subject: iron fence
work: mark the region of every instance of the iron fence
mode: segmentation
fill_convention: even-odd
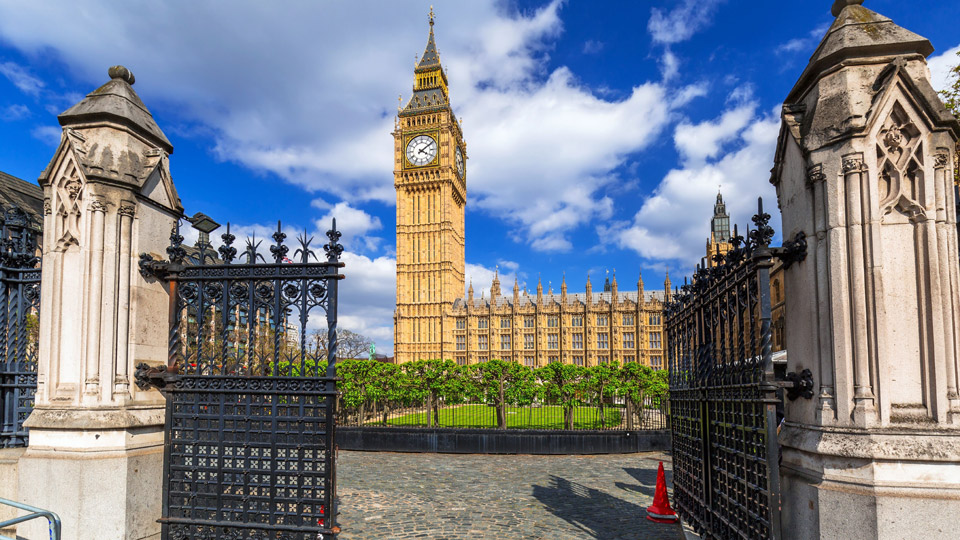
[[[325,246],[326,261],[318,262],[311,247],[312,238],[301,236],[292,261],[279,223],[268,261],[258,252],[261,242],[250,238],[238,261],[229,227],[217,252],[204,243],[196,250],[186,250],[178,228],[172,233],[168,261],[155,261],[148,255],[141,256],[141,273],[168,281],[171,300],[169,361],[163,368],[138,365],[138,385],[158,387],[167,397],[162,519],[163,540],[204,539],[310,540],[335,538],[339,530],[336,523],[335,421],[336,411],[337,288],[342,248],[335,222]],[[305,345],[310,315],[317,310],[325,313],[329,344],[325,357],[317,358]]]
[[[22,426],[32,410],[37,384],[37,352],[40,301],[40,279],[41,275],[37,239],[40,228],[22,208],[11,206],[3,209],[0,227],[0,447],[26,446],[28,442],[28,430]]]
[[[602,405],[588,403],[565,406],[548,401],[526,405],[503,405],[502,417],[505,422],[504,426],[500,425],[500,415],[496,404],[483,402],[438,403],[435,407],[422,403],[408,405],[385,402],[366,403],[364,407],[340,407],[339,425],[355,427],[420,427],[461,429],[472,428],[539,430],[660,430],[668,429],[669,413],[667,397],[645,396],[636,402],[621,396],[614,396]]]
[[[733,248],[725,255],[716,257],[713,265],[699,264],[692,283],[685,283],[666,309],[667,355],[669,370],[675,502],[679,513],[704,539],[780,539],[780,502],[779,447],[777,439],[778,388],[792,386],[774,379],[771,346],[770,270],[778,256],[786,267],[804,258],[805,242],[802,233],[779,249],[768,246],[774,234],[760,200],[757,214],[752,218],[755,228],[742,237],[735,228],[731,243]]]

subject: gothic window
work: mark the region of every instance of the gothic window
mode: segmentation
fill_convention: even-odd
[[[481,350],[487,350],[488,346],[487,336],[478,336],[478,349]]]
[[[552,350],[558,349],[559,343],[559,338],[558,334],[553,333],[548,335],[548,348]]]
[[[597,319],[597,326],[607,326],[608,322],[608,317],[605,315],[598,315],[596,321]]]
[[[549,363],[554,363],[559,361],[558,357],[556,356],[550,356],[548,359]]]
[[[775,279],[773,283],[774,304],[777,304],[781,302],[781,292],[780,283],[779,279]]]
[[[511,347],[511,337],[508,333],[507,335],[502,335],[501,338],[501,350],[509,350]]]
[[[478,328],[481,329],[487,329],[488,327],[488,319],[486,318],[482,318],[478,319]]]
[[[535,348],[535,338],[534,334],[524,334],[524,349],[531,350]]]
[[[488,360],[487,356],[480,356],[478,359],[479,364],[480,363],[484,363]]]
[[[583,356],[575,356],[574,355],[573,360],[574,365],[581,366],[585,365],[584,364],[584,360]]]
[[[524,365],[530,367],[534,367],[535,365],[534,357],[530,356],[526,356],[524,359]]]
[[[624,356],[624,363],[634,363],[635,361],[635,357],[631,355],[626,355],[628,356]]]
[[[658,369],[662,368],[662,363],[661,356],[652,356],[651,359],[651,364],[653,368]]]
[[[465,329],[466,327],[466,319],[464,318],[458,318],[456,322],[456,329],[461,330]]]
[[[572,347],[574,348],[583,349],[583,333],[574,333],[572,336]]]
[[[457,359],[457,364],[460,366],[465,366],[466,364],[466,357],[462,356],[458,356]]]
[[[597,333],[597,347],[600,349],[609,349],[608,333]]]
[[[556,316],[549,316],[548,319],[548,327],[553,328],[558,327],[558,317]]]
[[[624,332],[623,335],[623,347],[626,349],[633,349],[635,346],[634,332]]]
[[[574,327],[582,327],[583,325],[583,317],[579,315],[574,315],[571,319],[571,325]]]
[[[461,350],[465,350],[466,338],[466,337],[462,335],[458,335],[457,337],[456,335],[456,350],[461,351]]]
[[[623,320],[622,324],[627,326],[631,326],[634,325],[634,315],[632,314],[624,314],[623,316]]]
[[[511,319],[504,317],[500,319],[500,327],[503,329],[507,329],[511,328]]]
[[[660,325],[661,323],[661,315],[658,313],[650,313],[648,319],[649,325]]]
[[[650,348],[657,349],[661,348],[661,332],[650,332],[649,335],[649,344]]]
[[[529,317],[529,316],[524,318],[524,327],[527,328],[534,328],[535,324],[535,320],[534,317]]]
[[[598,359],[598,363],[601,364],[605,364],[609,363],[609,357],[607,356],[599,356]]]

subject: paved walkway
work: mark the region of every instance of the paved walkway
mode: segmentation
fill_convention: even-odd
[[[593,539],[614,540],[671,540],[683,538],[679,525],[656,524],[645,519],[645,508],[652,503],[658,460],[664,459],[669,487],[671,479],[668,458],[660,453],[605,456],[505,456],[344,452],[339,453],[339,490],[341,497],[341,540],[397,540],[417,538],[436,540],[544,539],[553,540]]]

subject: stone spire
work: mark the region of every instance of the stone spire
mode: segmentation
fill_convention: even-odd
[[[585,289],[585,303],[589,306],[592,302],[592,284],[590,278],[589,271],[587,274],[587,279]]]
[[[542,281],[542,277],[538,276],[537,293],[537,303],[540,304],[542,303],[543,292]]]
[[[643,302],[643,296],[644,286],[642,276],[642,271],[638,273],[638,279],[637,283],[638,297],[639,301]]]
[[[616,300],[618,289],[615,270],[614,268],[612,275],[611,288],[612,295],[614,300]]]
[[[472,279],[471,279],[469,284],[468,291],[468,299],[471,304],[472,304],[474,297],[474,289],[472,283]]]
[[[609,270],[606,271],[606,276],[603,289],[603,292],[611,292],[611,284],[610,279]]]
[[[517,279],[515,275],[515,281],[513,289],[514,305],[515,307],[518,306],[519,298],[519,287]]]
[[[499,267],[497,266],[495,270],[495,275],[492,282],[490,291],[491,299],[495,299],[495,298],[500,296],[501,292],[499,276]]]
[[[665,276],[664,289],[664,297],[666,301],[670,301],[671,295],[671,282],[669,276],[669,272],[667,271]],[[641,284],[642,286],[642,281]]]
[[[449,110],[449,93],[447,77],[441,64],[435,41],[433,28],[434,24],[434,15],[431,7],[429,18],[430,29],[426,47],[415,68],[415,82],[412,95],[408,103],[399,114],[401,116],[440,109]]]
[[[567,286],[565,278],[565,271],[562,275],[561,292],[561,300],[564,305],[566,304],[567,294]]]

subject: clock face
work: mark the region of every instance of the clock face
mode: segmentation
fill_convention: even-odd
[[[457,145],[455,152],[455,156],[456,168],[458,175],[462,178],[464,177],[465,169],[464,161],[461,149]]]
[[[422,166],[432,162],[435,158],[437,154],[437,144],[436,140],[428,135],[419,135],[410,140],[406,148],[406,156],[408,161],[415,166]]]

